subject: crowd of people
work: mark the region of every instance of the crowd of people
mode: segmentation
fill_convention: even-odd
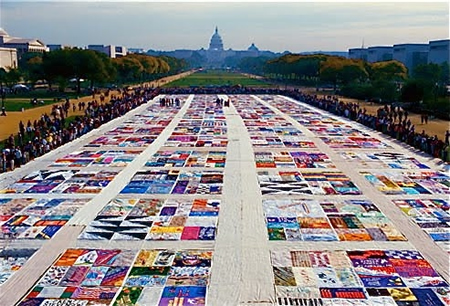
[[[93,100],[87,103],[83,102],[72,102],[72,111],[75,112],[78,105],[79,111],[84,111],[83,115],[76,116],[74,120],[69,122],[67,120],[71,107],[71,103],[67,100],[62,104],[55,104],[52,109],[51,114],[44,114],[37,120],[32,121],[30,120],[25,124],[21,121],[19,124],[19,131],[17,137],[11,135],[6,139],[1,153],[0,166],[0,172],[4,172],[12,170],[58,147],[74,140],[94,129],[111,120],[121,116],[158,95],[158,89],[142,88],[138,88],[131,92],[123,91],[121,95],[116,96],[112,95],[109,103],[103,103]]]
[[[306,103],[332,113],[360,123],[366,126],[390,136],[436,158],[438,158],[446,162],[450,162],[450,146],[449,142],[450,130],[446,132],[444,141],[436,135],[428,135],[425,130],[417,131],[415,126],[408,117],[409,113],[401,108],[388,105],[379,108],[376,114],[369,114],[366,108],[361,108],[357,103],[345,102],[334,96],[321,96],[304,93],[297,89],[265,88],[257,88],[234,86],[232,87],[228,86],[219,88],[215,87],[201,88],[179,88],[173,89],[169,88],[162,90],[162,93],[181,94],[213,94],[217,93],[228,94],[281,94]],[[421,124],[428,124],[428,114],[421,114]]]
[[[361,108],[357,103],[348,102],[344,102],[333,96],[325,96],[319,97],[316,95],[305,94],[295,90],[284,94],[286,95],[332,113],[360,123],[370,128],[378,131],[413,147],[436,158],[438,158],[446,162],[450,162],[450,142],[449,144],[450,130],[446,132],[444,141],[436,135],[428,135],[425,130],[417,131],[415,126],[410,120],[408,111],[401,108],[388,105],[384,105],[378,109],[376,114],[369,114],[365,108]],[[427,119],[423,119],[422,124],[428,124],[428,117],[424,117]]]
[[[20,121],[18,137],[11,135],[5,142],[0,161],[0,172],[4,172],[15,168],[79,137],[109,121],[122,115],[160,94],[264,94],[281,94],[306,103],[332,113],[360,123],[370,128],[390,136],[434,157],[439,158],[446,162],[450,162],[450,146],[449,141],[450,131],[446,131],[445,140],[438,139],[437,135],[430,136],[423,130],[419,132],[408,116],[408,112],[400,108],[387,105],[380,107],[376,114],[369,114],[365,108],[361,108],[357,103],[344,102],[333,96],[319,96],[304,93],[296,89],[264,88],[229,87],[195,88],[154,88],[142,87],[129,92],[123,89],[120,96],[112,95],[109,103],[105,103],[103,98],[100,103],[94,99],[86,105],[84,102],[72,103],[72,111],[83,110],[85,115],[76,117],[72,122],[66,122],[71,108],[71,104],[69,100],[59,106],[55,104],[50,115],[44,113],[39,120],[29,121],[25,124]],[[159,100],[160,106],[180,106],[180,101],[176,99],[163,99]],[[428,122],[428,118],[422,118],[423,122]]]

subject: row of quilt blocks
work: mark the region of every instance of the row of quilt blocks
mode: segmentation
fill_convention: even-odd
[[[67,249],[46,272],[19,305],[59,305],[71,302],[81,305],[133,305],[137,303],[141,305],[169,305],[176,300],[183,301],[180,305],[188,305],[187,300],[192,305],[205,305],[206,291],[209,281],[213,252],[209,250],[177,250],[161,249],[141,250],[95,249]]]

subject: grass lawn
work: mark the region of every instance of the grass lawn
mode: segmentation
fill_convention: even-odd
[[[86,93],[82,93],[78,95],[74,92],[69,91],[64,93],[56,91],[52,91],[50,92],[45,89],[38,89],[25,92],[20,92],[16,94],[11,93],[7,94],[4,100],[5,106],[6,111],[13,111],[11,112],[19,111],[23,108],[26,109],[24,110],[52,104],[65,102],[65,97],[72,99],[77,97],[81,97],[86,96]],[[30,101],[35,98],[39,101],[44,101],[44,104],[31,105]]]
[[[209,70],[205,71],[197,72],[186,77],[165,84],[163,87],[187,87],[196,86],[200,87],[217,86],[230,86],[239,85],[247,87],[268,87],[272,86],[272,85],[263,81],[243,75],[239,73],[235,73],[226,71]]]
[[[6,111],[21,111],[22,108],[27,109],[33,108],[41,106],[48,105],[56,103],[53,99],[46,98],[40,99],[38,97],[38,104],[36,105],[32,105],[29,98],[10,98],[6,97],[4,101]],[[44,104],[39,103],[40,100],[44,101]]]

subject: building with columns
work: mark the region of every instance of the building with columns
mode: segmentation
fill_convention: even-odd
[[[17,50],[17,57],[20,58],[24,54],[30,52],[35,52],[42,53],[48,51],[47,46],[43,42],[38,39],[33,39],[14,37],[9,35],[4,29],[0,28],[0,47],[5,48],[12,48]]]

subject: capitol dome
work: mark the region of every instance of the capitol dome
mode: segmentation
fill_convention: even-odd
[[[222,39],[219,34],[218,32],[218,28],[216,26],[215,32],[211,38],[209,48],[209,50],[223,50],[223,44]]]
[[[251,45],[247,50],[250,51],[259,51],[259,50],[255,45],[253,42]]]

